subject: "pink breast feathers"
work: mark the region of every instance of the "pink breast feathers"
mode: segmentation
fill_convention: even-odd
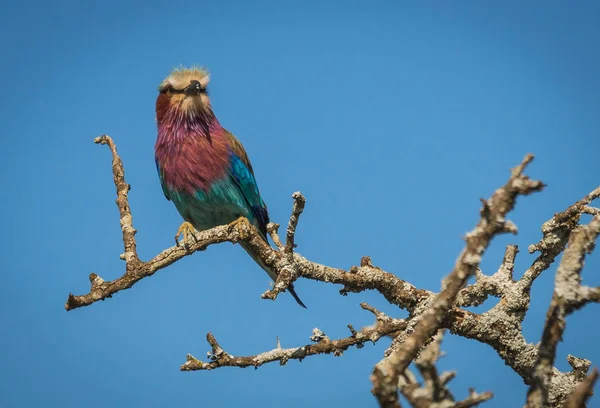
[[[223,128],[221,127],[209,129],[209,135],[205,135],[203,130],[193,127],[182,126],[178,128],[169,126],[162,123],[159,127],[159,134],[155,148],[156,158],[163,175],[163,179],[168,189],[178,192],[185,192],[192,194],[199,190],[208,191],[212,184],[225,176],[229,167],[229,150]]]

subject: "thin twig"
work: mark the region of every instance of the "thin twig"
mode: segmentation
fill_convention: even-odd
[[[280,226],[280,225],[276,223],[271,222],[267,224],[267,231],[271,237],[275,245],[279,251],[281,251],[285,248],[278,234],[278,230]]]
[[[127,270],[135,269],[139,261],[137,253],[135,237],[136,231],[133,226],[132,217],[128,201],[128,193],[130,189],[130,185],[125,180],[124,168],[123,163],[117,153],[116,146],[110,136],[103,135],[94,139],[94,143],[99,144],[106,145],[110,148],[112,155],[112,165],[113,177],[117,195],[116,203],[120,214],[120,223],[123,235],[124,251],[123,258],[126,262]]]
[[[221,367],[247,367],[252,366],[257,368],[264,364],[278,361],[283,366],[290,360],[302,360],[309,356],[321,354],[333,354],[338,357],[351,346],[362,347],[365,342],[376,342],[383,337],[391,333],[404,329],[406,325],[405,320],[391,319],[383,323],[379,323],[375,327],[352,332],[351,336],[335,340],[331,340],[318,329],[313,330],[310,340],[317,343],[293,348],[282,348],[278,345],[275,349],[251,356],[235,357],[224,351],[216,340],[212,333],[207,333],[207,340],[211,346],[213,352],[209,355],[210,361],[204,362],[190,355],[187,356],[187,360],[181,367],[182,371],[210,370]]]

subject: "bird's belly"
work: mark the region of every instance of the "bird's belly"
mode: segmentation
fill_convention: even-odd
[[[206,192],[199,192],[194,195],[182,195],[173,198],[173,202],[184,219],[192,223],[196,229],[200,231],[212,228],[219,225],[227,224],[234,221],[241,216],[249,218],[251,222],[253,217],[245,204],[245,199],[234,189],[224,186],[214,185],[211,189]]]
[[[248,216],[244,210],[236,206],[226,205],[217,205],[210,203],[197,202],[193,206],[189,214],[190,221],[197,230],[204,230],[212,228],[219,225],[227,224],[234,221],[241,216]]]

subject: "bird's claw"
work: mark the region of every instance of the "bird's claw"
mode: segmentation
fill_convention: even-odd
[[[247,218],[242,216],[237,219],[229,224],[232,227],[239,227],[237,228],[239,235],[239,239],[241,240],[245,240],[250,237],[249,228],[250,224]]]
[[[193,225],[185,220],[178,229],[175,238],[176,245],[179,245],[179,236],[183,234],[183,242],[186,246],[188,242],[190,237],[194,237],[195,240],[195,236],[194,234],[196,231]]]

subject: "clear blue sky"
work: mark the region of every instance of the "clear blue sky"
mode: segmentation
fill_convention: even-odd
[[[314,260],[347,269],[369,254],[374,263],[423,288],[438,291],[442,277],[450,271],[463,244],[461,237],[477,221],[480,197],[487,197],[508,178],[509,170],[529,151],[537,156],[528,173],[549,184],[545,192],[521,199],[511,218],[520,226],[519,236],[496,238],[482,265],[486,273],[496,270],[506,243],[520,244],[517,267],[520,274],[533,259],[525,249],[540,238],[540,224],[600,184],[600,47],[600,6],[594,2],[420,2],[267,2],[43,1],[3,2],[0,13],[0,40],[3,58],[1,111],[3,160],[1,166],[3,224],[0,297],[2,368],[1,407],[59,406],[63,407],[272,406],[376,406],[368,377],[373,366],[382,356],[386,343],[349,351],[341,358],[321,356],[258,369],[221,369],[210,372],[181,373],[179,367],[189,352],[203,359],[209,348],[204,335],[211,330],[228,351],[239,356],[274,348],[278,335],[284,348],[304,344],[316,326],[332,337],[347,336],[347,323],[360,327],[373,321],[358,305],[363,300],[397,316],[405,316],[373,292],[339,296],[337,286],[301,280],[296,289],[310,309],[302,310],[287,293],[274,302],[259,299],[269,279],[238,246],[220,245],[186,259],[106,301],[67,313],[63,307],[69,292],[87,293],[90,271],[112,280],[123,272],[122,245],[108,148],[93,145],[93,137],[106,133],[114,138],[125,163],[140,256],[146,260],[170,245],[181,218],[161,192],[152,155],[155,138],[154,103],[159,83],[174,65],[202,64],[212,72],[211,92],[215,113],[245,144],[273,221],[285,223],[290,212],[292,191],[301,190],[309,200],[297,234],[298,251]],[[521,406],[527,389],[489,346],[447,335],[441,368],[459,370],[451,390],[464,397],[469,386],[497,393],[490,406]],[[557,363],[564,370],[568,352],[600,364],[596,305],[570,318]],[[538,342],[552,290],[553,270],[545,273],[533,287],[535,301],[524,325],[528,341]],[[600,285],[600,255],[594,253],[585,270],[585,282]]]

